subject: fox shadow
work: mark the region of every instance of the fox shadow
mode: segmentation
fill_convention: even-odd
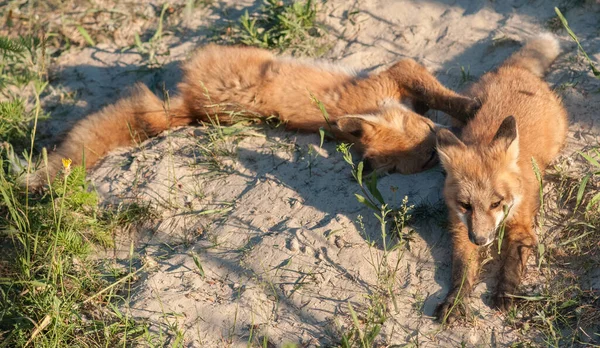
[[[53,116],[40,122],[36,146],[40,149],[44,146],[51,148],[59,143],[73,126],[80,120],[128,95],[135,83],[142,83],[148,86],[158,95],[162,97],[167,90],[172,97],[176,88],[176,84],[181,80],[182,72],[178,61],[170,62],[159,68],[154,68],[133,63],[123,62],[126,58],[103,65],[103,59],[105,55],[114,53],[95,48],[90,56],[100,64],[84,64],[63,66],[51,73],[50,78],[52,89],[47,89],[43,96],[44,110]],[[137,54],[132,53],[124,53],[118,57],[126,57]]]

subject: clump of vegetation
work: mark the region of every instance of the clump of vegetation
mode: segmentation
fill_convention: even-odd
[[[581,45],[578,38],[568,25],[568,22],[558,7],[555,7],[555,11],[560,22],[567,32],[576,43],[579,49],[584,56],[588,63],[591,70],[595,77],[600,78],[600,70],[597,69],[594,62],[591,59]]]
[[[168,56],[170,51],[161,50],[161,42],[163,34],[163,23],[165,14],[170,7],[166,2],[162,8],[158,21],[157,28],[153,36],[146,42],[142,42],[139,34],[135,32],[134,38],[135,46],[136,50],[146,58],[149,65],[154,66],[160,65],[156,57],[161,55]]]
[[[168,16],[173,13],[178,14],[184,12],[184,4],[170,6],[165,16],[162,12],[162,7],[148,2],[139,2],[131,3],[120,1],[113,2],[110,8],[102,2],[67,2],[60,0],[27,0],[16,2],[10,2],[0,7],[0,15],[3,19],[4,27],[0,29],[0,35],[14,36],[19,35],[23,36],[35,33],[45,33],[47,47],[50,55],[57,56],[75,47],[94,46],[100,43],[114,43],[121,47],[131,45],[134,41],[134,35],[141,32],[145,36],[147,31],[156,26],[156,22],[152,19],[164,16],[164,21],[169,20],[169,24],[180,24],[180,16]],[[189,5],[186,9],[187,13],[194,10],[195,5],[192,1],[187,1]]]
[[[597,147],[586,151],[579,151],[570,157],[575,159],[573,164],[558,163],[550,177],[554,188],[551,193],[558,204],[552,209],[545,208],[549,203],[541,190],[542,205],[540,223],[551,222],[553,226],[540,239],[539,245],[538,266],[547,280],[540,289],[520,298],[521,304],[507,315],[507,322],[527,335],[535,331],[546,346],[585,346],[599,342],[600,293],[585,283],[586,279],[590,272],[600,267],[599,239],[600,223],[600,151]],[[557,19],[576,43],[580,51],[584,56],[593,75],[598,78],[600,74],[595,64],[586,53],[560,10],[556,7]]]
[[[406,233],[405,228],[412,219],[411,213],[415,207],[408,204],[408,198],[404,197],[399,208],[392,208],[384,199],[377,186],[377,173],[372,173],[367,176],[363,177],[364,162],[361,161],[357,164],[354,163],[350,149],[351,146],[345,143],[341,143],[336,149],[342,154],[344,159],[351,167],[351,171],[352,175],[359,185],[361,190],[361,194],[356,193],[355,195],[358,201],[373,211],[377,219],[381,225],[382,241],[384,250],[388,250],[387,241],[388,237],[388,222],[392,222],[392,237],[398,238],[402,242],[408,241],[410,236]]]
[[[348,302],[348,312],[352,320],[351,324],[347,330],[341,334],[340,342],[342,347],[348,348],[356,346],[366,348],[376,345],[383,326],[390,316],[390,309],[388,305],[391,301],[394,310],[399,313],[399,309],[395,294],[396,283],[400,269],[400,263],[409,244],[411,232],[406,232],[409,223],[412,219],[411,213],[415,207],[408,202],[408,197],[403,198],[399,207],[395,208],[386,202],[377,186],[377,173],[372,173],[367,176],[363,176],[364,162],[360,161],[355,165],[348,143],[340,143],[337,148],[351,168],[351,174],[358,183],[361,193],[355,194],[357,200],[371,210],[379,222],[382,250],[374,250],[375,243],[369,236],[362,221],[362,215],[358,219],[358,224],[370,246],[369,261],[377,275],[377,283],[367,298],[367,305],[356,309]],[[391,240],[396,242],[390,245]]]
[[[600,267],[600,253],[598,253],[598,231],[600,231],[600,194],[598,183],[600,179],[600,151],[596,148],[586,153],[582,152],[575,155],[577,165],[586,167],[582,172],[581,168],[572,169],[560,163],[550,175],[553,187],[552,196],[558,203],[554,209],[541,209],[545,221],[552,222],[552,228],[540,236],[539,244],[544,252],[538,255],[538,265],[542,274],[547,280],[542,286],[523,296],[519,296],[520,305],[507,315],[507,322],[526,335],[536,331],[539,340],[548,346],[578,346],[598,342],[598,322],[600,318],[600,293],[584,283],[590,272]]]
[[[298,1],[264,0],[264,4],[256,14],[250,14],[246,11],[240,18],[237,24],[228,28],[225,40],[232,43],[240,43],[251,46],[282,51],[288,51],[294,54],[313,56],[320,56],[327,50],[328,46],[325,40],[326,30],[317,23],[318,5],[314,0]]]
[[[81,167],[71,167],[69,159],[63,161],[63,171],[42,197],[30,198],[14,181],[0,158],[0,194],[2,198],[0,205],[0,240],[4,251],[0,259],[0,340],[6,346],[16,347],[30,345],[38,347],[79,345],[90,346],[120,344],[146,338],[146,326],[139,324],[112,305],[122,300],[122,291],[137,271],[132,265],[124,274],[111,274],[89,257],[95,245],[108,247],[112,244],[111,232],[118,223],[127,224],[132,217],[129,212],[102,213],[97,206],[97,195],[88,189],[85,178],[85,170]]]
[[[28,106],[26,100],[22,95],[24,90],[32,86],[34,91],[41,95],[46,86],[45,77],[46,57],[42,39],[35,37],[21,37],[14,39],[0,36],[0,137],[4,140],[13,144],[23,146],[28,136],[28,131],[33,120],[46,117],[40,110]]]
[[[21,161],[15,161],[13,144],[23,150],[27,163],[25,170],[32,167],[37,122],[43,115],[40,98],[48,83],[45,72],[44,38],[22,37],[16,38],[0,37],[0,65],[3,88],[0,106],[0,138],[9,140],[0,147],[0,243],[3,252],[0,256],[0,347],[45,346],[111,346],[140,341],[160,345],[161,340],[148,333],[145,325],[134,321],[128,313],[121,312],[116,305],[124,299],[129,284],[144,267],[137,262],[131,249],[129,269],[116,273],[90,258],[96,247],[109,247],[112,243],[112,233],[118,226],[129,225],[150,213],[148,209],[121,207],[117,210],[106,211],[99,208],[97,194],[87,186],[84,168],[72,167],[69,159],[63,159],[63,170],[42,195],[31,195],[19,184],[18,175],[22,174]],[[21,94],[33,95],[24,99]]]

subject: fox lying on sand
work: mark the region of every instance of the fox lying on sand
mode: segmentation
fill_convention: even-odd
[[[402,106],[400,102],[407,98],[418,106],[442,110],[463,121],[474,113],[479,106],[477,101],[457,94],[441,85],[424,67],[409,59],[399,61],[383,72],[363,77],[338,66],[321,62],[312,62],[276,56],[265,50],[246,47],[229,47],[210,45],[201,49],[183,67],[183,80],[178,86],[179,94],[165,104],[143,85],[137,85],[132,95],[78,122],[67,135],[63,143],[49,156],[47,168],[41,168],[30,178],[30,186],[40,185],[48,175],[52,179],[61,168],[61,158],[71,158],[74,165],[81,164],[83,152],[88,167],[93,165],[103,156],[113,149],[152,137],[171,127],[186,125],[199,120],[207,121],[209,117],[218,117],[221,124],[231,122],[232,112],[245,112],[249,116],[276,116],[290,129],[313,131],[329,126],[316,104],[311,100],[311,95],[323,103],[329,115],[333,134],[355,143],[372,168],[381,172],[392,171],[412,173],[427,169],[438,163],[435,148],[436,125],[430,120]]]
[[[500,66],[496,71],[485,74],[466,94],[481,99],[482,106],[475,116],[463,129],[460,139],[447,130],[440,130],[437,135],[437,149],[442,165],[447,173],[444,190],[445,199],[449,210],[453,248],[452,287],[445,300],[438,308],[438,318],[449,323],[456,319],[460,312],[466,315],[467,306],[464,302],[476,282],[480,268],[479,249],[493,242],[501,225],[505,226],[501,250],[502,262],[494,301],[499,310],[508,310],[512,305],[512,297],[520,283],[528,259],[537,241],[534,229],[534,219],[539,206],[539,187],[532,165],[533,158],[542,172],[557,155],[565,141],[567,129],[567,115],[558,97],[541,78],[559,53],[559,43],[550,34],[544,34],[530,41]]]

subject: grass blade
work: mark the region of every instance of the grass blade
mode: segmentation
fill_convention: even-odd
[[[582,152],[579,152],[579,154],[583,157],[591,164],[598,168],[600,168],[600,163],[594,158],[589,155]]]
[[[362,186],[362,177],[364,165],[363,161],[359,162],[356,173],[357,175],[357,180],[360,186]]]
[[[355,193],[355,195],[358,201],[371,209],[372,209],[377,212],[380,210],[376,207],[363,196]]]
[[[587,60],[590,67],[595,77],[600,77],[600,70],[599,70],[595,67],[594,63],[591,59],[587,54],[581,45],[577,37],[574,32],[570,28],[566,19],[561,12],[557,7],[555,7],[555,11],[561,22],[563,26],[571,37],[576,43],[578,46],[580,50]]]
[[[52,317],[48,314],[47,314],[39,325],[36,325],[36,329],[33,332],[29,340],[26,342],[25,347],[29,346],[32,341],[48,326],[51,322]]]
[[[201,263],[197,254],[192,252],[191,255],[201,277],[204,278],[205,278],[205,273]]]
[[[348,302],[348,307],[354,324],[359,334],[360,339],[364,347],[364,334],[361,329],[360,326],[360,324],[357,315],[352,306],[350,302]]]
[[[162,37],[163,25],[163,21],[166,10],[171,6],[167,3],[165,3],[162,8],[160,16],[157,30],[153,36],[153,37],[149,40],[153,42],[158,40]]]
[[[576,212],[580,205],[588,182],[591,177],[591,174],[587,174],[582,180],[579,186],[579,187],[576,198],[576,204],[574,210],[574,212]]]
[[[594,206],[600,202],[600,193],[597,193],[590,201],[587,206],[586,209],[589,211]]]
[[[95,46],[95,42],[94,41],[85,28],[84,29],[81,25],[77,25],[77,29],[82,36],[85,40],[90,46]]]

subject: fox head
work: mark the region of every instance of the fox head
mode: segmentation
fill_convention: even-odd
[[[509,116],[502,122],[490,144],[466,145],[453,134],[446,130],[440,130],[437,135],[437,150],[443,167],[447,173],[444,189],[444,196],[450,213],[467,226],[469,239],[477,245],[487,245],[493,241],[496,236],[497,231],[504,219],[508,219],[520,202],[521,194],[521,187],[520,170],[518,165],[519,149],[519,143],[515,117]]]
[[[336,125],[339,130],[349,135],[362,152],[366,169],[375,171],[379,173],[398,172],[404,174],[410,174],[420,172],[430,168],[438,163],[438,158],[435,149],[436,142],[435,138],[436,126],[432,121],[398,104],[396,105],[383,107],[377,114],[345,116],[337,120]]]

